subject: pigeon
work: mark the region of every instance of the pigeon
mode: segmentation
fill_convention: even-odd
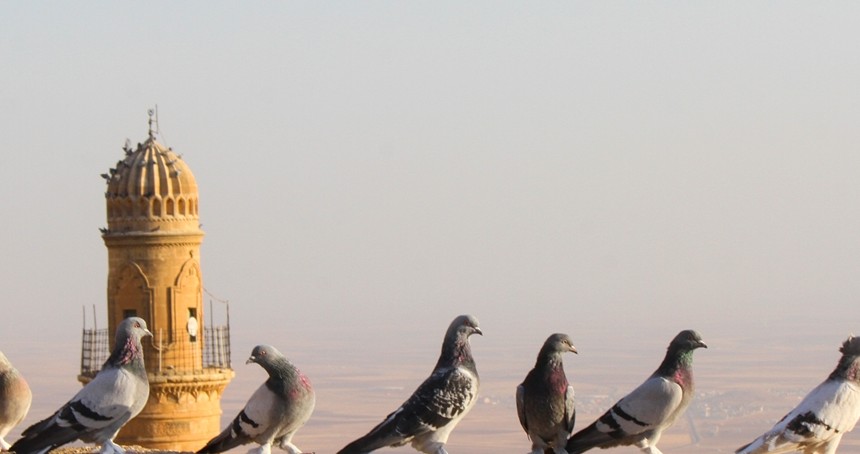
[[[97,375],[70,400],[51,416],[27,428],[19,439],[9,449],[19,454],[45,453],[50,450],[78,439],[101,446],[100,454],[123,454],[124,450],[114,443],[113,439],[122,427],[142,410],[149,396],[149,385],[144,363],[141,337],[152,334],[147,328],[146,322],[138,317],[129,317],[122,321],[116,331],[115,347]]]
[[[398,409],[390,414],[367,434],[341,449],[337,454],[355,454],[368,453],[383,447],[411,444],[415,449],[426,454],[448,454],[444,446],[451,432],[462,418],[469,412],[476,402],[479,388],[479,379],[469,341],[470,334],[483,334],[475,317],[470,315],[460,315],[451,322],[443,341],[440,356],[431,374]]]
[[[292,437],[309,419],[315,407],[315,394],[309,379],[280,352],[276,348],[269,345],[258,345],[252,351],[247,363],[257,363],[269,374],[269,378],[253,393],[245,406],[224,431],[208,442],[198,453],[219,453],[254,441],[261,446],[248,452],[258,454],[270,454],[273,443],[291,454],[301,454],[302,451],[291,442]]]
[[[574,434],[567,442],[566,449],[569,454],[578,454],[594,448],[606,448],[632,445],[638,447],[644,454],[663,454],[656,446],[663,431],[674,423],[690,404],[694,391],[692,368],[693,351],[698,348],[707,348],[698,332],[691,330],[681,331],[671,342],[664,359],[660,366],[647,380],[618,402],[595,422]]]
[[[567,379],[564,371],[562,357],[565,352],[578,353],[568,334],[556,333],[547,338],[538,355],[536,364],[516,390],[516,402],[519,421],[532,443],[532,454],[542,454],[548,450],[557,454],[566,454],[564,447],[575,423],[574,391]]]
[[[0,445],[4,450],[8,450],[10,446],[5,439],[9,432],[23,420],[29,411],[32,399],[32,393],[26,381],[16,368],[12,365],[4,354],[0,351]]]
[[[797,406],[777,423],[773,428],[750,443],[738,449],[736,453],[747,454],[801,452],[805,454],[834,454],[844,434],[852,430],[860,417],[860,337],[850,336],[842,345],[840,349],[842,355],[836,368],[825,381],[812,390]]]

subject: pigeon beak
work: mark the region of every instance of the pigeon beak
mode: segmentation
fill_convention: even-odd
[[[144,335],[147,335],[151,337],[154,337],[152,333],[152,332],[147,329],[144,329]]]
[[[575,346],[571,345],[569,351],[575,354],[578,354],[578,351]]]
[[[698,346],[702,348],[708,348],[708,347],[702,340],[698,341]]]
[[[483,335],[483,334],[482,330],[478,327],[477,326],[473,328],[473,333],[480,334],[478,335]]]
[[[247,359],[245,364],[255,363],[257,359],[254,355],[252,355]]]

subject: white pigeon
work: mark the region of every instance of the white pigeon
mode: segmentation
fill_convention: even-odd
[[[664,430],[672,425],[677,418],[686,410],[692,399],[694,390],[692,370],[692,358],[694,349],[707,347],[698,333],[692,330],[681,331],[671,342],[663,361],[656,371],[638,387],[619,401],[595,422],[573,435],[568,441],[566,449],[569,454],[578,454],[594,448],[608,448],[618,446],[637,446],[644,454],[662,454],[656,446]]]
[[[836,368],[825,381],[812,390],[797,406],[777,423],[773,428],[750,443],[738,449],[737,454],[754,454],[800,452],[807,454],[835,454],[844,434],[852,430],[860,417],[860,338],[851,336],[842,345],[840,349],[842,355]]]
[[[21,438],[9,448],[18,454],[46,453],[50,450],[78,439],[101,446],[100,454],[121,454],[125,451],[112,441],[123,425],[139,413],[146,403],[149,393],[149,385],[143,359],[143,351],[140,338],[151,334],[144,320],[135,316],[124,319],[117,328],[115,346],[110,356],[94,379],[79,391],[74,397],[51,416],[33,425],[24,431]]]
[[[5,439],[6,435],[25,418],[29,410],[32,399],[32,393],[26,381],[16,368],[12,365],[4,354],[0,351],[0,444],[4,450],[8,450],[10,446]]]
[[[386,446],[400,446],[410,443],[416,450],[428,454],[448,454],[444,447],[451,432],[461,419],[469,412],[476,402],[479,386],[479,380],[468,337],[475,333],[482,334],[476,318],[470,315],[462,315],[453,320],[445,335],[440,356],[432,373],[399,408],[390,414],[367,434],[344,447],[337,454],[364,454]]]
[[[274,347],[267,345],[260,345],[255,347],[246,363],[256,363],[263,367],[269,375],[269,379],[253,393],[246,405],[223,432],[211,440],[196,453],[219,453],[235,447],[253,442],[260,444],[259,448],[248,452],[258,454],[270,454],[273,443],[291,454],[301,454],[301,450],[292,443],[292,437],[309,419],[315,407],[315,394],[309,379],[290,362]]]
[[[566,378],[562,357],[565,352],[578,353],[568,334],[556,333],[547,338],[538,355],[534,368],[529,371],[525,379],[516,389],[516,402],[519,421],[532,443],[532,454],[543,454],[548,451],[557,454],[566,454],[565,444],[574,426],[575,418],[574,390]]]

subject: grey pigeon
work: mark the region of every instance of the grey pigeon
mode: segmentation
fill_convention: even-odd
[[[476,402],[479,386],[479,379],[469,341],[470,334],[482,334],[476,318],[470,315],[461,315],[454,319],[447,331],[442,344],[441,354],[431,374],[399,408],[390,414],[367,434],[344,447],[337,454],[354,454],[367,453],[383,447],[404,445],[410,443],[416,450],[428,454],[448,454],[444,447],[451,432],[457,424],[471,409]]]
[[[4,354],[0,351],[0,444],[4,450],[8,450],[10,446],[5,439],[6,435],[25,418],[29,410],[32,399],[32,394],[27,382],[19,372],[9,361]]]
[[[735,452],[741,454],[784,453],[797,451],[806,454],[835,454],[844,433],[852,431],[860,416],[860,338],[851,336],[842,345],[840,349],[842,355],[835,369],[826,380],[815,388],[790,412],[784,417],[770,430],[752,442]]]
[[[694,393],[692,366],[693,351],[698,348],[707,348],[700,335],[694,330],[686,330],[679,333],[671,342],[665,357],[658,369],[643,383],[618,402],[595,422],[573,435],[567,442],[566,450],[571,454],[578,454],[594,448],[606,448],[632,445],[638,447],[645,454],[662,454],[656,446],[663,431],[674,423],[690,404]]]
[[[94,379],[81,389],[74,397],[51,416],[27,428],[20,439],[9,448],[18,454],[42,453],[78,439],[101,446],[101,454],[121,454],[125,451],[114,443],[113,439],[122,427],[142,410],[149,396],[149,385],[144,363],[141,337],[151,335],[144,320],[135,316],[123,320],[117,328],[115,346],[110,356]]]
[[[207,443],[198,453],[219,453],[241,445],[256,442],[261,446],[249,452],[260,454],[270,454],[273,443],[291,454],[300,454],[302,451],[292,443],[292,437],[309,419],[315,407],[315,394],[309,379],[275,348],[269,345],[257,345],[246,363],[257,363],[269,374],[269,378],[252,395],[245,406],[224,431]]]
[[[575,419],[574,392],[566,377],[561,356],[566,352],[578,353],[568,334],[556,333],[547,338],[538,355],[536,364],[516,390],[516,401],[519,420],[523,428],[532,442],[532,454],[542,454],[549,449],[556,454],[566,454],[565,444],[573,428]]]

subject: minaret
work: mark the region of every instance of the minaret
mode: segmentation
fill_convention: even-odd
[[[148,139],[133,149],[126,144],[124,158],[104,176],[106,180],[107,227],[102,236],[108,251],[107,305],[109,345],[113,345],[114,331],[121,320],[132,315],[143,316],[155,336],[145,339],[145,360],[151,386],[149,401],[141,414],[127,424],[116,439],[119,443],[139,445],[149,448],[185,451],[198,449],[220,431],[220,399],[224,389],[234,375],[227,356],[214,359],[210,352],[215,345],[203,345],[208,342],[229,348],[229,333],[226,339],[216,337],[204,323],[203,288],[199,250],[204,235],[198,217],[198,188],[192,173],[180,156],[156,141],[153,125],[153,112],[151,110]]]

